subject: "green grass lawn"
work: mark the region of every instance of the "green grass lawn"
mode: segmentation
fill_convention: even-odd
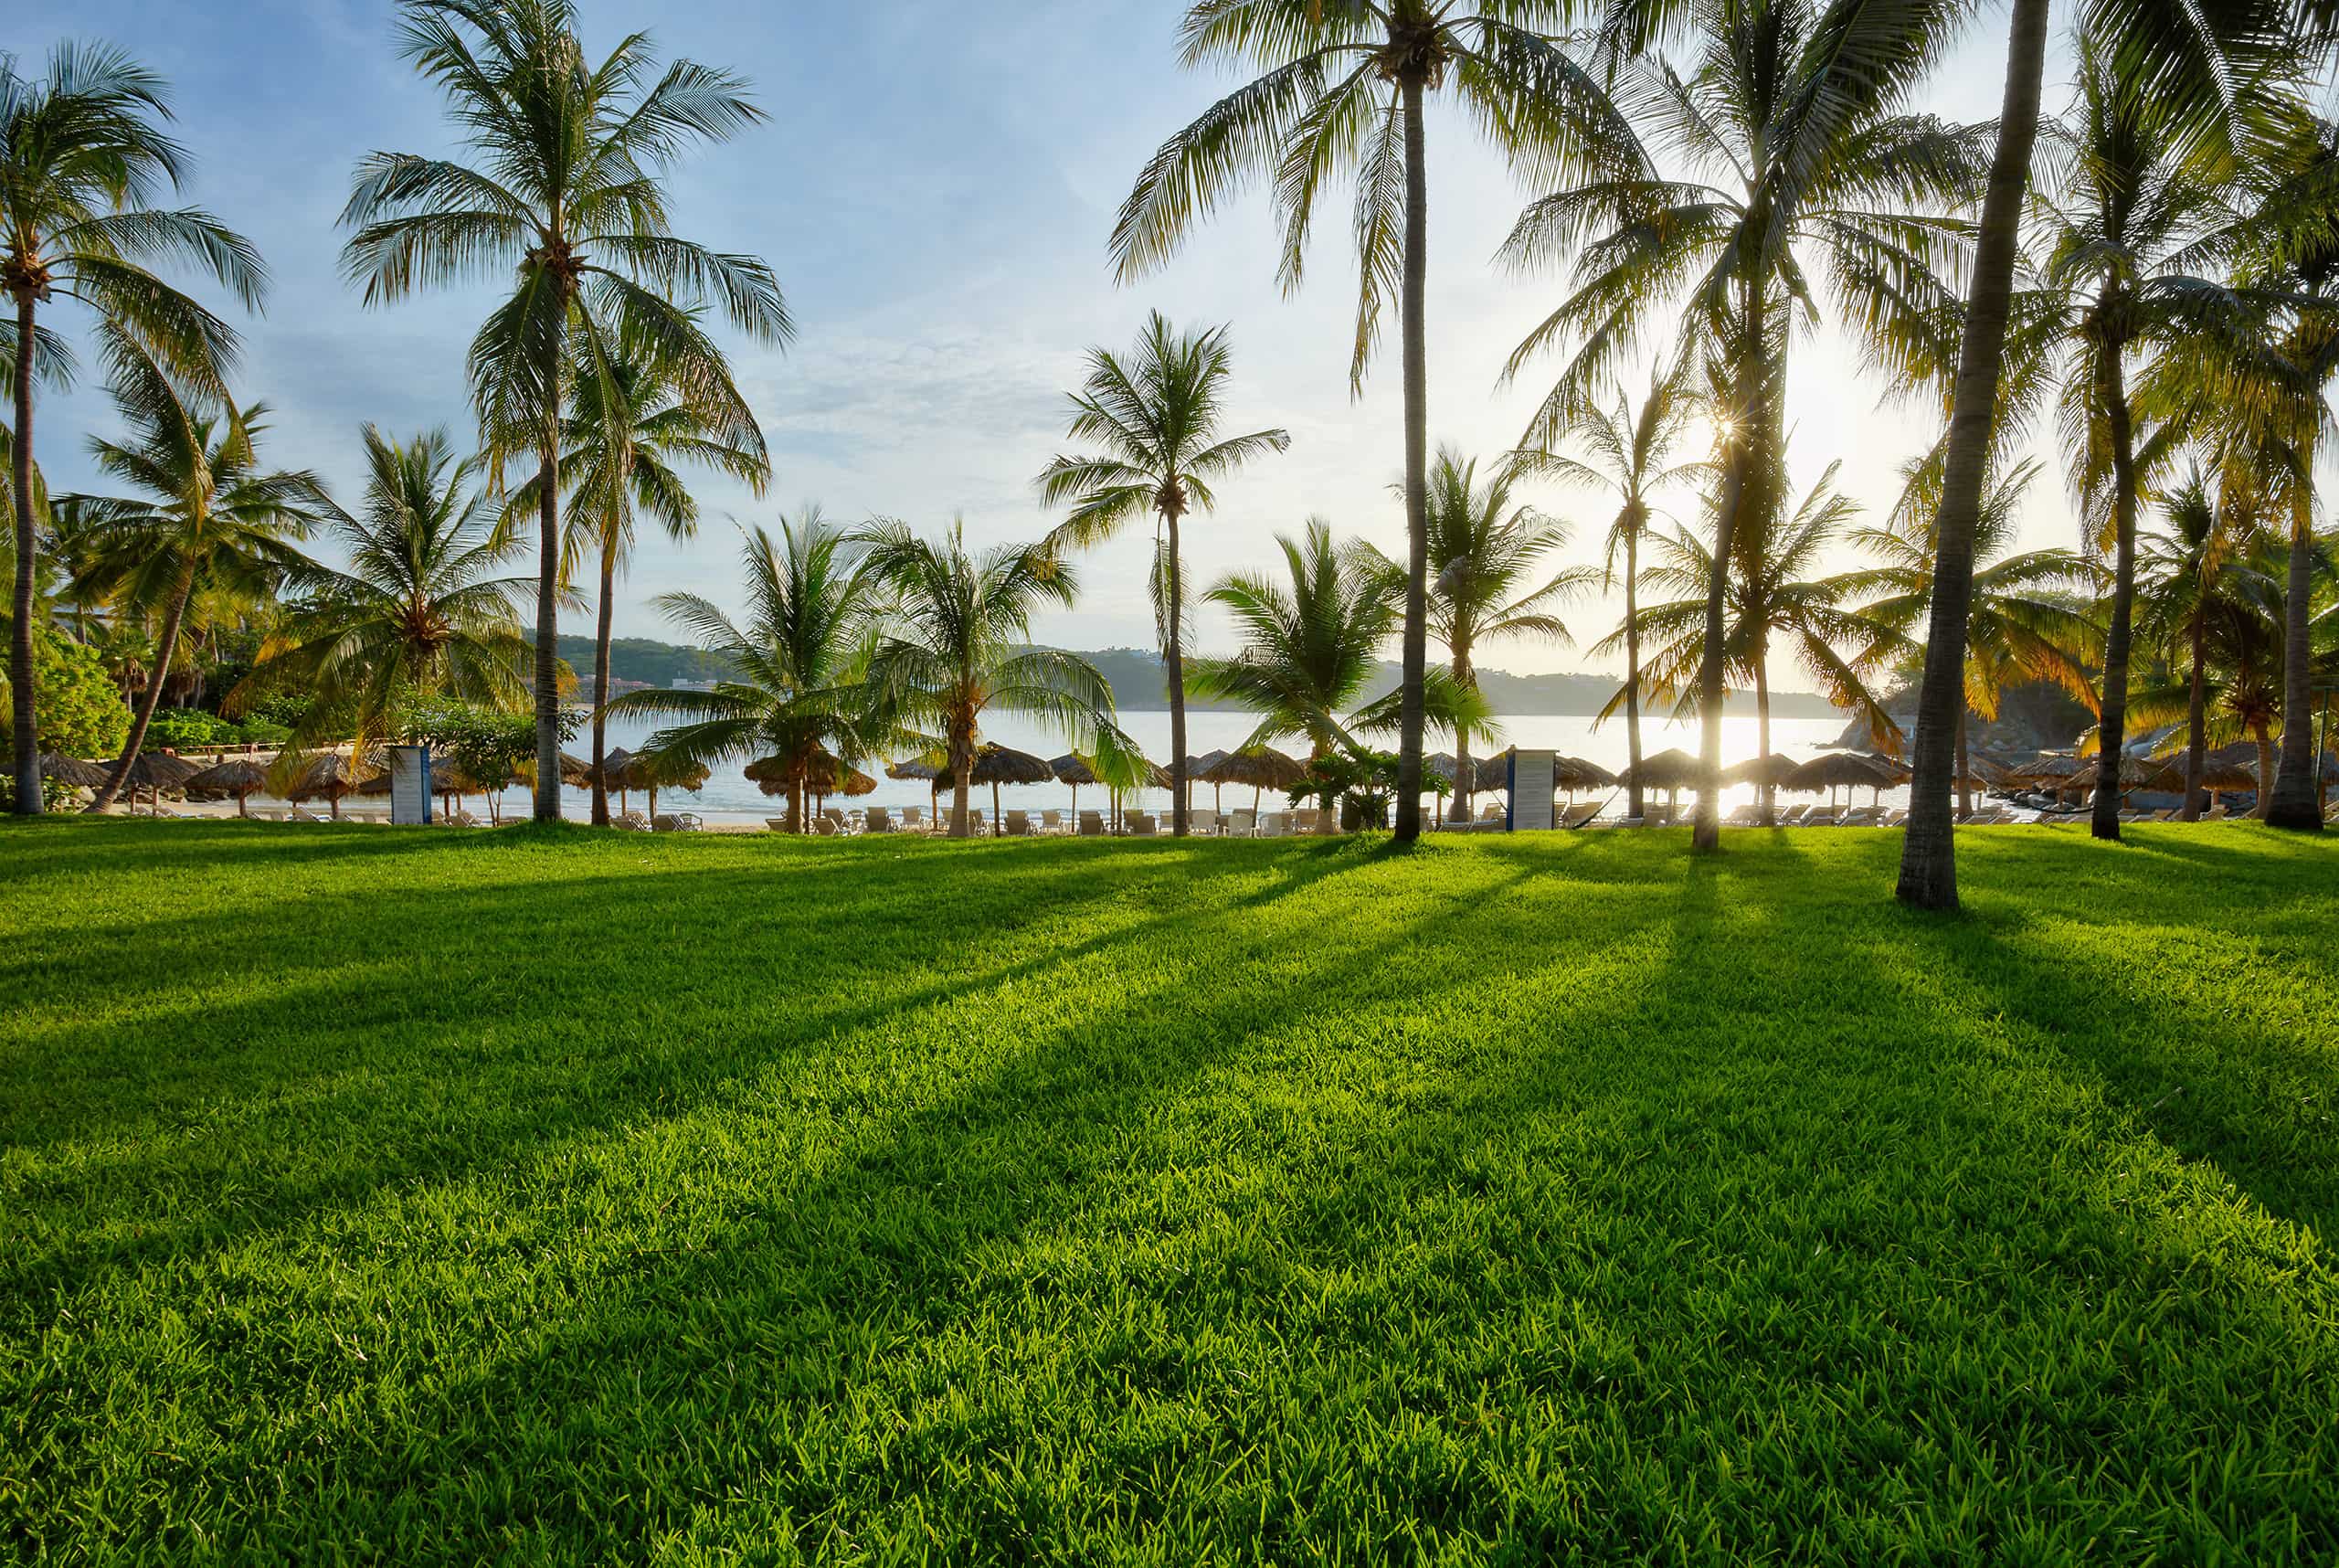
[[[1970,831],[1961,841],[1966,916],[1916,916],[1889,902],[1897,833],[1733,834],[1727,857],[1693,863],[1682,833],[1595,833],[1429,844],[847,842],[112,821],[0,828],[0,1554],[36,1561],[509,1563],[2329,1563],[2339,1551],[2339,850],[2244,825],[2137,827],[2118,849],[2070,829]]]

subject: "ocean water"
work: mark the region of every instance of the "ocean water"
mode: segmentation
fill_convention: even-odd
[[[1620,768],[1629,754],[1625,727],[1620,719],[1594,726],[1590,715],[1504,715],[1504,740],[1491,747],[1546,747]],[[784,811],[784,800],[767,797],[735,768],[717,770],[699,791],[660,790],[660,809],[694,811],[711,821],[759,821]],[[1240,713],[1195,713],[1188,715],[1188,746],[1191,754],[1234,748],[1251,735],[1255,718]],[[1772,748],[1799,758],[1829,747],[1843,731],[1845,720],[1833,718],[1772,721]],[[1063,735],[1016,715],[1003,715],[984,726],[984,738],[1050,758],[1071,748]],[[1123,712],[1120,722],[1150,758],[1166,762],[1170,753],[1170,715],[1166,712]],[[926,807],[930,797],[925,783],[887,779],[873,766],[879,786],[872,795],[829,802],[843,806]],[[1003,809],[1071,809],[1076,793],[1067,786],[1051,784],[1000,787]],[[1646,754],[1675,747],[1694,753],[1699,741],[1696,725],[1644,721],[1642,744]],[[1758,721],[1751,716],[1724,719],[1723,753],[1725,763],[1751,757],[1757,751]],[[613,719],[608,728],[608,746],[637,750],[660,726],[652,721]],[[564,789],[565,808],[571,818],[583,821],[590,810],[587,791]],[[1158,811],[1170,805],[1168,790],[1143,790],[1133,808]],[[1229,786],[1220,796],[1227,809],[1252,805],[1253,790]],[[527,810],[526,791],[516,788],[504,792],[499,804],[507,812]],[[1077,791],[1080,805],[1102,808],[1104,792],[1092,787]],[[580,757],[589,753],[589,731],[582,731],[566,749]],[[1212,805],[1211,788],[1196,785],[1193,799],[1199,808]],[[1728,791],[1725,805],[1753,799],[1751,788]],[[975,801],[989,810],[990,789],[974,790]],[[1265,802],[1270,809],[1285,803],[1271,791]],[[476,800],[465,804],[485,816]],[[1451,748],[1433,741],[1432,750]]]

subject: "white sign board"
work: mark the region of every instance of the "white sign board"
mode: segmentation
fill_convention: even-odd
[[[1558,825],[1555,811],[1555,752],[1549,750],[1513,750],[1509,758],[1508,826],[1511,831],[1549,830]]]
[[[432,787],[429,748],[426,746],[406,745],[388,747],[391,792],[391,821],[395,824],[423,825],[431,822]]]

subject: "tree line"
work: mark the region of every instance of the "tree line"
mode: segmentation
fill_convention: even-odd
[[[1955,904],[1951,807],[1966,726],[2014,678],[2058,681],[2097,712],[2097,834],[2116,838],[2117,769],[2133,725],[2167,717],[2181,689],[2192,779],[2220,724],[2280,745],[2263,814],[2281,826],[2319,826],[2311,710],[2316,671],[2333,657],[2313,461],[2325,429],[2339,140],[2309,104],[2333,35],[2330,5],[2088,0],[2077,15],[2069,103],[2044,116],[2045,3],[2015,0],[2001,118],[1956,126],[1917,106],[1965,9],[1855,0],[1616,0],[1594,8],[1519,0],[1197,0],[1182,22],[1183,64],[1237,67],[1247,79],[1166,141],[1138,173],[1109,240],[1122,279],[1160,269],[1218,207],[1256,180],[1271,189],[1286,287],[1304,282],[1318,203],[1344,192],[1360,284],[1350,378],[1360,388],[1396,309],[1403,403],[1405,557],[1390,561],[1316,524],[1281,541],[1286,577],[1240,573],[1197,594],[1184,577],[1180,535],[1241,470],[1286,450],[1284,430],[1222,431],[1232,348],[1225,327],[1182,332],[1155,313],[1130,351],[1095,350],[1037,495],[1064,518],[1033,545],[983,552],[881,521],[841,532],[809,516],[746,541],[755,605],[738,625],[697,600],[665,606],[739,671],[734,712],[678,712],[677,749],[769,742],[768,697],[842,710],[845,686],[872,699],[799,749],[847,759],[881,722],[937,740],[962,781],[983,707],[1024,703],[1112,753],[1109,689],[1028,641],[1028,616],[1070,596],[1079,550],[1144,522],[1158,530],[1152,583],[1180,771],[1190,606],[1216,601],[1245,636],[1240,656],[1196,665],[1196,689],[1237,694],[1323,756],[1384,725],[1396,736],[1396,836],[1419,833],[1424,734],[1483,735],[1474,658],[1491,638],[1564,635],[1560,608],[1595,580],[1623,588],[1621,712],[1637,744],[1645,705],[1698,715],[1708,782],[1719,784],[1721,699],[1788,652],[1889,745],[1900,739],[1872,683],[1886,671],[1920,682],[1903,898]],[[250,678],[301,681],[338,724],[384,721],[404,691],[534,705],[535,813],[559,815],[560,667],[546,658],[571,582],[598,577],[593,771],[604,715],[672,695],[607,696],[609,615],[640,517],[688,535],[694,468],[765,488],[769,456],[714,330],[785,345],[795,328],[769,266],[676,234],[662,177],[681,157],[762,121],[746,83],[720,67],[656,60],[642,34],[589,58],[566,0],[407,0],[396,36],[402,58],[442,90],[463,157],[374,153],[354,175],[343,267],[369,306],[475,278],[506,285],[466,355],[477,442],[368,430],[366,499],[344,512],[312,476],[263,465],[264,408],[233,399],[234,330],[153,269],[192,266],[250,308],[268,281],[253,248],[203,209],[158,205],[187,174],[161,81],[117,50],[65,45],[38,76],[0,71],[12,408],[12,711],[17,810],[39,809],[34,652],[45,576],[153,625],[163,669],[184,630],[276,595],[287,607]],[[1447,99],[1531,191],[1498,260],[1525,280],[1557,279],[1555,304],[1495,374],[1552,376],[1515,449],[1482,459],[1431,450],[1426,368],[1427,105]],[[1940,420],[1886,519],[1868,524],[1829,476],[1796,493],[1784,391],[1794,345],[1827,320],[1860,344],[1887,388]],[[73,301],[130,432],[91,450],[131,496],[47,496],[35,461],[35,388],[70,378],[78,345],[43,316]],[[2009,554],[2015,504],[2037,472],[2016,454],[2050,408],[2083,529],[2077,549]],[[1564,528],[1515,493],[1536,480],[1604,487],[1616,503],[1602,569],[1545,573]],[[1397,691],[1359,712],[1346,682],[1367,633],[1399,643]],[[352,562],[328,570],[298,546],[323,529]],[[1845,541],[1878,564],[1829,575],[1815,563]],[[1692,842],[1716,847],[1718,788],[1706,789]],[[852,631],[815,657],[799,617]],[[126,771],[160,682],[132,717]]]

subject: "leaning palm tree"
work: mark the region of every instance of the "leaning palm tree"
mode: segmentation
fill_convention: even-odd
[[[1956,736],[1963,725],[1964,625],[2003,401],[2000,390],[2026,198],[2037,132],[2050,0],[2013,0],[2005,83],[1960,336],[1935,544],[1934,588],[1911,760],[1910,807],[1895,896],[1922,908],[1957,907],[1951,798]],[[2169,131],[2185,151],[2221,157],[2231,140],[2238,83],[2256,85],[2297,50],[2330,38],[2339,10],[2330,0],[2222,0],[2209,5],[2169,5],[2155,0],[2081,0],[2080,30],[2108,46],[2131,91],[2163,105]]]
[[[1815,319],[1820,302],[1811,277],[1825,276],[1839,313],[1887,356],[1954,299],[1942,278],[1962,260],[1968,229],[1954,213],[1980,183],[1981,134],[1904,109],[1961,12],[1949,3],[1882,7],[1850,0],[1695,0],[1685,76],[1657,55],[1636,56],[1617,67],[1615,94],[1641,132],[1620,164],[1529,205],[1504,248],[1517,266],[1562,261],[1572,269],[1572,291],[1513,351],[1507,375],[1557,344],[1574,344],[1524,444],[1550,448],[1656,323],[1680,317],[1714,368],[1720,486],[1697,697],[1703,718],[1703,773],[1693,843],[1717,847],[1727,581],[1748,499],[1783,458],[1785,358],[1795,318]]]
[[[1833,487],[1837,466],[1832,464],[1791,514],[1771,504],[1748,506],[1745,520],[1762,529],[1737,534],[1734,558],[1722,574],[1727,587],[1720,664],[1732,685],[1754,690],[1757,697],[1759,756],[1771,755],[1769,664],[1774,647],[1782,644],[1836,706],[1853,711],[1879,747],[1898,749],[1900,728],[1867,680],[1879,640],[1878,626],[1847,603],[1864,586],[1857,574],[1814,575],[1820,559],[1845,536],[1857,505]],[[1638,629],[1645,642],[1654,643],[1646,673],[1653,696],[1673,698],[1676,715],[1703,714],[1703,673],[1711,663],[1707,588],[1717,570],[1712,546],[1685,529],[1656,537],[1658,563],[1646,573],[1651,586],[1680,596],[1642,608]],[[1621,629],[1592,651],[1612,654],[1624,638]],[[1767,784],[1761,791],[1764,821],[1771,821],[1772,795]],[[1761,482],[1783,486],[1783,476],[1774,470]],[[1605,718],[1622,701],[1621,692],[1603,712]],[[1719,517],[1708,523],[1719,535]]]
[[[937,735],[954,782],[950,836],[968,837],[968,786],[984,714],[994,711],[1022,714],[1046,722],[1083,751],[1101,749],[1117,758],[1130,748],[1116,726],[1113,694],[1104,676],[1077,654],[1032,646],[1032,618],[1050,603],[1068,609],[1077,600],[1075,572],[1051,543],[1000,546],[969,553],[961,522],[939,541],[922,538],[899,522],[876,522],[854,536],[867,550],[865,568],[891,597],[884,616],[884,630],[869,662],[868,683],[877,700],[902,723]]]
[[[2074,593],[2101,588],[2101,570],[2082,555],[2057,548],[2006,555],[2017,532],[2019,503],[2037,471],[2034,461],[2017,463],[1994,489],[1977,536],[1981,566],[1974,576],[1972,609],[1966,622],[1965,708],[1986,721],[1997,718],[2006,691],[2016,683],[2041,681],[2054,683],[2093,710],[2097,703],[2090,663],[2100,652],[2102,635],[2087,601]],[[1922,652],[1919,641],[1928,624],[1937,553],[1930,534],[1938,508],[1908,496],[1929,496],[1939,471],[1922,458],[1906,470],[1910,484],[1890,526],[1851,531],[1848,541],[1881,559],[1878,567],[1846,577],[1854,594],[1875,594],[1858,607],[1862,620],[1875,630],[1877,640],[1857,662],[1867,668]],[[1971,812],[1970,773],[1964,727],[1961,723],[1956,751],[1960,813]]]
[[[854,549],[843,534],[826,524],[817,506],[807,506],[792,523],[783,517],[778,540],[760,527],[744,531],[740,560],[748,609],[740,621],[697,594],[668,593],[656,602],[668,618],[727,665],[731,673],[707,691],[649,690],[627,694],[607,703],[607,712],[683,720],[656,733],[643,748],[646,755],[703,768],[775,757],[788,793],[789,831],[803,831],[805,796],[822,758],[858,758],[882,737],[883,721],[864,678],[874,642],[875,582],[857,567]]]
[[[1446,89],[1528,177],[1549,181],[1624,134],[1598,72],[1585,69],[1543,33],[1572,25],[1577,8],[1562,0],[1194,0],[1182,24],[1183,60],[1189,67],[1225,61],[1262,71],[1164,143],[1148,164],[1121,209],[1110,244],[1119,276],[1128,280],[1163,263],[1199,219],[1254,178],[1272,177],[1282,238],[1280,276],[1287,291],[1299,286],[1316,204],[1328,187],[1353,175],[1360,292],[1350,367],[1351,389],[1360,393],[1388,295],[1400,296],[1408,556],[1405,588],[1396,837],[1402,843],[1418,836],[1429,577],[1426,349],[1427,187],[1424,108],[1430,94]]]
[[[1172,778],[1183,779],[1187,758],[1182,636],[1185,610],[1180,526],[1187,513],[1215,506],[1212,482],[1224,478],[1255,457],[1287,449],[1288,432],[1275,428],[1227,438],[1219,435],[1223,389],[1232,369],[1227,327],[1221,326],[1198,334],[1177,334],[1158,311],[1151,313],[1135,351],[1123,357],[1100,347],[1089,351],[1090,371],[1081,392],[1074,394],[1069,436],[1098,449],[1088,455],[1057,456],[1037,480],[1042,500],[1051,505],[1070,503],[1072,511],[1052,537],[1067,546],[1083,546],[1104,540],[1148,512],[1159,519],[1167,537],[1158,549],[1159,606],[1170,707]],[[1190,831],[1187,792],[1180,789],[1173,804],[1173,835],[1183,837]]]
[[[1555,611],[1563,601],[1593,586],[1600,575],[1595,567],[1565,568],[1537,584],[1539,561],[1567,542],[1567,525],[1512,498],[1519,471],[1508,465],[1479,484],[1476,461],[1449,447],[1441,447],[1431,471],[1428,518],[1430,560],[1435,570],[1429,605],[1430,634],[1449,651],[1451,682],[1460,690],[1477,692],[1475,657],[1481,645],[1506,638],[1533,637],[1565,645],[1572,636]],[[1474,727],[1466,724],[1456,733],[1455,821],[1467,821],[1474,773],[1468,748]],[[1402,571],[1392,561],[1386,568],[1394,575]]]
[[[640,353],[654,355],[698,402],[751,424],[724,355],[697,321],[696,301],[711,297],[732,323],[762,343],[783,344],[793,331],[771,270],[757,258],[723,254],[672,234],[660,174],[695,143],[722,141],[765,118],[732,73],[681,59],[654,78],[647,35],[629,35],[598,67],[587,64],[572,0],[403,0],[399,53],[441,90],[476,163],[376,152],[361,163],[342,221],[356,229],[344,250],[344,267],[372,305],[397,300],[426,285],[512,279],[512,290],[474,334],[467,360],[473,402],[496,482],[507,458],[535,460],[539,557],[535,622],[536,818],[559,819],[560,703],[556,647],[563,547],[561,459],[577,381],[598,379],[609,444],[623,444],[617,367]]]
[[[180,260],[209,273],[249,308],[259,304],[266,271],[249,243],[200,209],[163,210],[153,204],[162,185],[180,186],[190,166],[185,150],[160,128],[172,115],[163,79],[110,47],[58,44],[38,78],[18,74],[15,55],[0,52],[0,287],[14,303],[13,319],[0,339],[12,368],[11,514],[34,519],[35,385],[69,382],[74,359],[65,340],[38,321],[39,305],[70,300],[92,311],[107,331],[104,357],[114,361],[120,345],[153,356],[196,397],[222,401],[238,342],[226,323],[147,270],[153,261]],[[37,815],[42,809],[32,662],[37,540],[34,527],[16,528],[10,663],[16,812]]]
[[[2133,644],[2137,516],[2150,492],[2130,390],[2130,358],[2206,336],[2224,341],[2236,359],[2258,356],[2267,306],[2218,280],[2211,270],[2238,238],[2229,170],[2177,158],[2166,108],[2139,97],[2117,73],[2112,51],[2082,37],[2072,123],[2049,127],[2049,173],[2034,194],[2045,286],[2054,300],[2066,346],[2060,414],[2073,491],[2081,499],[2094,541],[2112,556],[2111,589],[2101,679],[2100,771],[2091,823],[2094,837],[2117,840],[2122,791],[2118,779],[2125,739],[2125,705]]]
[[[565,420],[561,472],[569,488],[563,579],[573,582],[584,557],[598,557],[598,582],[591,751],[591,822],[605,827],[609,821],[603,768],[616,579],[630,562],[636,515],[648,515],[673,540],[686,539],[695,533],[699,506],[677,467],[687,464],[710,469],[742,482],[759,496],[769,476],[768,454],[752,417],[718,396],[710,406],[667,365],[639,357],[621,360],[604,376],[578,376],[572,411]],[[539,510],[539,473],[513,493],[508,514],[523,518]]]
[[[239,411],[231,406],[217,419],[197,416],[183,391],[153,362],[132,353],[115,367],[112,395],[132,432],[124,441],[92,439],[90,451],[99,472],[141,491],[137,496],[74,496],[90,562],[79,585],[84,592],[104,592],[136,612],[161,615],[153,668],[121,758],[89,809],[101,811],[114,800],[136,759],[171,666],[189,604],[200,588],[211,583],[254,595],[267,592],[304,562],[291,542],[307,535],[315,519],[319,483],[310,472],[268,471],[259,468],[255,445],[264,405]]]
[[[1523,448],[1516,459],[1524,470],[1613,492],[1619,504],[1606,534],[1604,588],[1623,587],[1626,677],[1624,694],[1630,768],[1627,779],[1630,817],[1643,818],[1641,709],[1641,654],[1637,620],[1640,553],[1652,522],[1660,514],[1655,498],[1667,488],[1709,478],[1712,465],[1703,460],[1676,462],[1672,457],[1704,407],[1694,376],[1695,358],[1684,353],[1653,370],[1649,391],[1635,410],[1620,383],[1613,407],[1589,400],[1569,433],[1587,448],[1593,461],[1586,463],[1544,447]]]
[[[524,704],[535,653],[523,635],[517,611],[532,579],[503,573],[521,544],[499,529],[497,503],[474,484],[479,460],[458,460],[443,428],[401,443],[370,424],[362,429],[368,470],[364,500],[355,513],[323,499],[327,535],[349,562],[344,569],[308,561],[292,564],[284,578],[291,609],[250,673],[227,699],[234,709],[265,690],[297,690],[311,695],[310,720],[295,729],[303,743],[352,733],[364,742],[383,738],[402,705],[436,696],[514,713]]]

